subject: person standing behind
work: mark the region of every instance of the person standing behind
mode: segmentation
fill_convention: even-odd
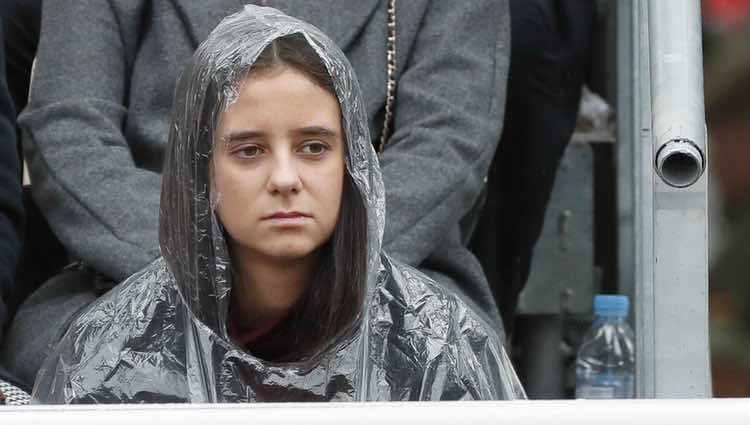
[[[524,399],[524,394],[496,333],[452,293],[421,273],[390,258],[382,248],[384,193],[381,171],[367,127],[358,80],[347,59],[332,40],[316,28],[273,9],[250,6],[224,19],[199,47],[177,84],[163,175],[160,222],[161,258],[108,292],[75,319],[37,376],[32,398],[35,403],[109,403],[383,401]]]
[[[479,257],[501,311],[507,333],[512,335],[519,296],[530,275],[534,249],[543,229],[545,212],[550,199],[558,167],[575,128],[583,85],[592,81],[595,51],[595,27],[598,2],[562,0],[510,0],[512,41],[511,64],[509,71],[505,123],[501,140],[488,174],[487,202],[479,220],[472,244],[473,250]]]
[[[20,160],[16,150],[15,124],[15,111],[8,90],[5,73],[4,51],[0,48],[0,341],[6,324],[7,312],[4,300],[14,280],[15,272],[21,247],[21,236],[20,232],[23,214],[21,191]],[[2,23],[0,23],[0,45],[2,45]]]
[[[143,268],[160,254],[157,235],[162,161],[167,138],[169,109],[178,74],[198,45],[221,19],[249,2],[232,0],[201,2],[128,0],[80,0],[44,3],[38,53],[29,104],[20,118],[34,195],[53,230],[72,256],[115,283]],[[507,1],[410,0],[397,2],[373,0],[319,0],[312,2],[271,0],[259,2],[320,27],[342,48],[361,80],[368,126],[380,156],[387,202],[384,248],[398,260],[418,268],[471,304],[502,335],[502,321],[479,263],[462,242],[467,239],[466,228],[460,225],[480,196],[488,168],[501,133],[509,50],[509,19]],[[2,355],[30,384],[49,345],[72,316],[98,295],[89,283],[71,279],[51,279],[18,312]],[[385,147],[380,142],[386,109],[389,19],[396,17],[393,117]]]
[[[7,299],[15,279],[15,274],[21,248],[21,232],[23,216],[21,178],[20,173],[20,160],[16,147],[15,112],[8,90],[5,71],[4,49],[0,49],[0,341],[2,341],[8,318]],[[2,24],[0,21],[0,47],[3,41]],[[0,380],[6,375],[0,364]]]

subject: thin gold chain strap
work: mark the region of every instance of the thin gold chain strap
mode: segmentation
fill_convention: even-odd
[[[387,11],[388,15],[387,34],[387,88],[383,129],[381,133],[380,142],[377,151],[382,154],[390,134],[390,128],[393,115],[393,103],[395,99],[396,81],[395,82],[396,62],[396,0],[389,0]]]

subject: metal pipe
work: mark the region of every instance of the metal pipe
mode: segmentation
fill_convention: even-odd
[[[700,0],[636,0],[641,7],[640,15],[644,20],[639,31],[648,33],[634,53],[649,64],[641,69],[640,87],[649,87],[639,94],[644,107],[637,123],[643,136],[639,195],[636,201],[641,205],[639,218],[640,242],[636,306],[637,360],[638,396],[664,398],[702,398],[711,396],[711,381],[708,327],[707,177],[706,172],[707,146],[703,94]]]
[[[618,259],[617,272],[618,292],[629,296],[631,300],[635,300],[635,245],[635,225],[636,209],[634,200],[636,184],[636,147],[641,145],[634,140],[641,134],[636,129],[640,127],[634,123],[637,116],[635,112],[636,70],[638,63],[633,56],[634,36],[636,30],[633,14],[633,5],[631,0],[621,0],[616,2],[616,49],[617,59],[616,74],[617,78],[616,101],[616,119],[617,133],[616,137],[617,201],[617,255]],[[635,320],[632,314],[630,320]]]
[[[664,181],[670,186],[680,188],[689,186],[695,183],[700,177],[704,171],[705,163],[702,151],[696,145],[693,141],[686,139],[672,139],[660,146],[657,152],[655,163],[657,172]]]
[[[655,166],[657,174],[670,186],[681,188],[691,186],[703,175],[706,165],[706,134],[703,92],[703,82],[700,1],[670,0],[649,1],[649,30],[652,112]]]

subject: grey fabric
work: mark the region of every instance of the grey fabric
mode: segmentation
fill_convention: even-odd
[[[157,231],[161,164],[167,137],[168,110],[178,74],[197,46],[222,17],[240,8],[240,0],[210,1],[78,0],[44,3],[40,43],[29,105],[20,118],[35,196],[56,234],[73,255],[118,281],[145,266],[158,255]],[[397,259],[434,275],[481,308],[499,329],[502,325],[480,264],[462,244],[458,223],[478,197],[501,131],[509,50],[509,22],[507,1],[408,0],[398,3],[398,85],[393,134],[381,159],[388,205],[384,248]],[[360,78],[371,136],[377,140],[381,130],[386,82],[386,1],[358,0],[355,7],[349,0],[271,1],[265,3],[320,27],[344,50]]]
[[[76,313],[96,299],[97,297],[93,284],[94,279],[90,271],[69,269],[46,282],[21,305],[7,333],[0,355],[0,362],[9,369],[21,387],[30,390],[33,385],[36,374],[42,363]]]

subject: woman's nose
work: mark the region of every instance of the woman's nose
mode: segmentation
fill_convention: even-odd
[[[279,155],[274,159],[271,172],[269,178],[269,192],[274,193],[282,194],[297,193],[301,188],[301,181],[299,171],[296,163],[291,155],[283,154],[285,155]]]

